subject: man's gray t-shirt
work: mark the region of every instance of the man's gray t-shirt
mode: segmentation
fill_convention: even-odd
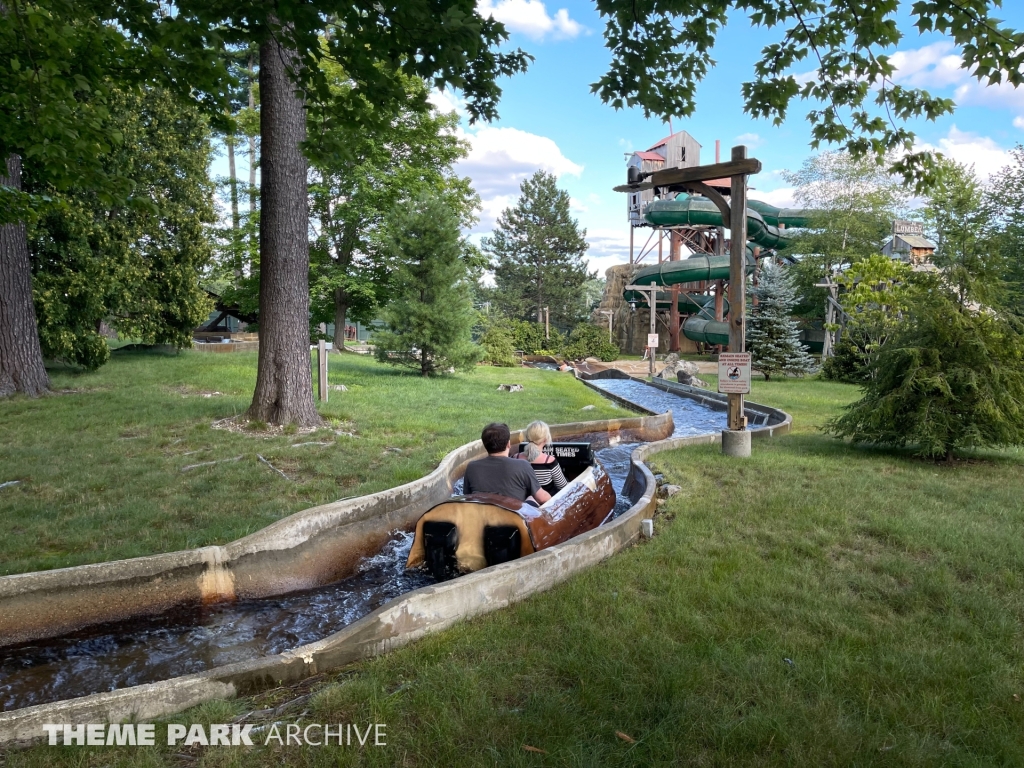
[[[465,473],[463,490],[464,494],[479,493],[495,493],[525,502],[528,496],[534,495],[541,489],[529,463],[519,459],[513,459],[503,456],[489,456],[469,463]]]

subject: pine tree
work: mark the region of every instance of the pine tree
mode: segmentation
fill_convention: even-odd
[[[585,238],[586,230],[581,231],[569,212],[569,194],[557,188],[555,175],[540,170],[521,184],[521,194],[515,206],[504,211],[499,218],[492,237],[483,239],[483,250],[492,258],[497,289],[495,299],[500,310],[511,317],[535,321],[546,306],[552,321],[574,324],[585,315],[582,297],[584,283],[596,276],[587,272],[587,263],[583,258],[588,246]]]
[[[757,303],[752,309],[747,330],[746,346],[752,357],[752,365],[763,373],[767,381],[776,373],[804,374],[813,371],[813,361],[801,344],[796,323],[790,316],[797,299],[790,279],[781,267],[768,265],[762,272],[759,285],[752,291]]]
[[[385,330],[373,336],[377,359],[382,362],[413,368],[425,376],[446,372],[450,369],[463,370],[471,368],[481,357],[481,351],[470,339],[476,316],[472,305],[470,266],[473,249],[461,237],[458,217],[439,196],[424,196],[402,206],[396,213],[391,232],[391,248],[398,267],[392,279],[391,301],[382,313]]]

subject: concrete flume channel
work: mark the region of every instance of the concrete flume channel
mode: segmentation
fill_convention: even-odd
[[[449,496],[468,462],[483,455],[479,440],[451,451],[427,477],[380,493],[310,508],[227,545],[0,578],[0,647],[53,637],[97,624],[160,613],[184,604],[268,597],[325,585],[349,576],[360,560],[379,551],[395,530],[408,530],[425,510]],[[640,520],[654,514],[657,485],[644,461],[660,451],[721,441],[718,433],[673,438],[672,413],[551,426],[555,440],[586,435],[610,445],[641,444],[631,451],[623,493],[632,505],[607,524],[550,549],[453,580],[409,591],[325,638],[276,654],[215,667],[198,673],[0,713],[0,743],[29,743],[42,738],[44,723],[119,722],[163,717],[209,700],[251,694],[265,688],[291,683],[394,648],[473,616],[489,612],[545,590],[608,557],[639,539]],[[753,433],[762,438],[788,432],[791,420],[783,411],[747,403],[750,423],[763,425]],[[655,379],[655,387],[720,411],[725,401],[715,393]],[[603,395],[636,411],[648,411],[586,379],[630,379],[620,372],[611,371],[580,379]]]

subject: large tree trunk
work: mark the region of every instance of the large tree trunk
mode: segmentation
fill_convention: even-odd
[[[26,229],[24,223],[0,225],[0,398],[19,392],[33,397],[47,392],[50,384],[42,356],[32,295],[31,274]],[[0,185],[21,189],[21,157],[11,154],[6,160],[6,172],[0,175]]]
[[[286,66],[299,67],[296,53],[283,48],[272,37],[260,47],[261,128],[261,193],[259,327],[260,343],[256,389],[247,417],[271,424],[297,424],[303,427],[322,424],[313,400],[310,353],[308,272],[309,266],[307,180],[307,163],[300,147],[306,136],[306,116],[303,99],[288,75]]]

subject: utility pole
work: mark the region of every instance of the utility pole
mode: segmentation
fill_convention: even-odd
[[[550,316],[549,307],[544,307],[545,323],[545,327],[546,339],[550,339]]]

